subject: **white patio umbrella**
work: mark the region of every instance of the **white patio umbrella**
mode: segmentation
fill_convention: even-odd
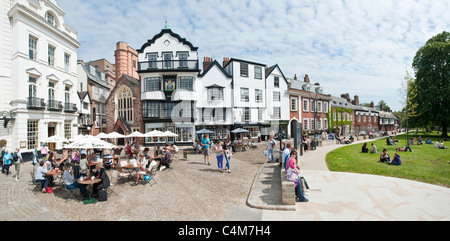
[[[163,132],[157,130],[153,130],[153,131],[148,132],[144,134],[144,137],[163,137]]]
[[[108,138],[108,134],[103,132],[100,133],[94,137],[98,138]]]
[[[166,131],[162,133],[163,137],[178,137],[178,134],[176,134],[170,131]]]
[[[43,142],[56,143],[65,142],[69,142],[69,140],[65,138],[54,135],[54,136],[49,137],[42,140],[40,141]]]
[[[145,134],[142,133],[138,131],[136,131],[126,136],[127,138],[130,137],[135,137],[139,138],[146,137]]]
[[[109,149],[116,148],[117,146],[113,144],[107,142],[95,137],[91,136],[85,136],[83,137],[77,138],[75,141],[65,146],[64,148],[71,149],[69,148],[89,149]]]
[[[87,149],[88,152],[87,157],[88,162],[90,165],[90,150],[93,149],[108,149],[117,148],[117,146],[90,135],[86,135],[88,136],[81,137],[79,138],[75,141],[65,146],[64,148],[70,149],[72,148]],[[89,179],[91,176],[91,174],[89,170]]]
[[[116,132],[112,132],[106,135],[108,136],[105,138],[113,138],[111,139],[118,138],[126,138],[126,136],[122,134]]]

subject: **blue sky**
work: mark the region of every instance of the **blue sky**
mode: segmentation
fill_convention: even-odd
[[[220,62],[225,57],[232,57],[262,63],[271,66],[277,63],[287,77],[293,78],[295,73],[299,79],[308,74],[313,83],[319,82],[326,93],[338,96],[344,93],[349,93],[351,97],[358,95],[361,102],[379,101],[383,100],[394,110],[400,110],[402,106],[402,97],[399,90],[407,71],[414,73],[411,68],[412,60],[417,50],[430,38],[443,31],[450,31],[450,1],[446,0],[284,0],[277,1],[267,0],[254,1],[240,0],[86,0],[57,0],[58,5],[66,12],[65,20],[76,29],[81,46],[78,50],[78,58],[87,61],[104,58],[113,63],[115,46],[118,41],[124,41],[137,50],[149,39],[160,32],[166,19],[170,29],[197,46],[201,62],[204,56],[212,57]]]

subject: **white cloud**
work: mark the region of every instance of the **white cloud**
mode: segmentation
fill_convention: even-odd
[[[429,1],[425,0],[306,0],[278,1],[206,0],[188,1],[176,0],[172,1],[152,0],[100,0],[96,1],[80,0],[58,0],[57,2],[66,13],[65,17],[78,32],[78,38],[82,45],[79,50],[79,58],[87,61],[102,58],[114,61],[115,44],[119,41],[125,41],[137,50],[149,39],[162,30],[166,19],[170,28],[199,48],[200,61],[205,56],[211,56],[221,62],[223,57],[236,57],[269,65],[278,64],[287,77],[293,77],[295,73],[300,79],[307,73],[313,82],[319,82],[326,92],[337,96],[348,92],[351,96],[359,95],[361,100],[373,98],[364,102],[384,100],[395,110],[401,109],[398,90],[417,50],[431,37],[443,31],[450,31],[450,2],[446,0]]]

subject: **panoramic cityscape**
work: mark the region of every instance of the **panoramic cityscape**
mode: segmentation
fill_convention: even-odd
[[[278,3],[262,1],[137,1],[2,0],[0,6],[0,81],[2,88],[0,130],[2,157],[0,221],[72,220],[77,221],[217,221],[430,220],[450,220],[450,156],[448,145],[450,78],[448,68],[450,52],[450,34],[449,3],[445,1],[377,1],[377,7],[365,1],[282,1]],[[171,236],[279,236],[270,225],[254,229],[220,227],[183,226]],[[22,200],[11,206],[9,199]]]

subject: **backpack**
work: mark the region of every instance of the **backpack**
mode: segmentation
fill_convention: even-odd
[[[14,163],[19,161],[18,158],[17,152],[15,152],[12,154],[12,158]]]

